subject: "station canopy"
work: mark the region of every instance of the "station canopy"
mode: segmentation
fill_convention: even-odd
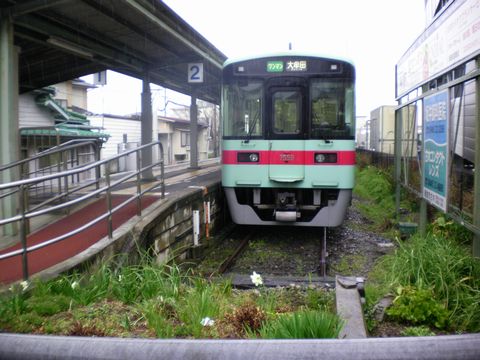
[[[148,73],[150,82],[189,95],[194,91],[198,98],[218,104],[220,98],[221,68],[226,56],[215,47],[160,0],[0,0],[1,21],[11,18],[14,28],[14,43],[19,49],[19,87],[21,93],[108,69],[141,79]],[[192,84],[187,81],[188,63],[203,63],[204,73],[204,84]]]

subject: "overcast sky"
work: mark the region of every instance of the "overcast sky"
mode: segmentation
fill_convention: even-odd
[[[242,57],[246,55],[287,50],[290,42],[294,50],[305,51],[350,59],[357,66],[357,116],[370,116],[370,111],[382,105],[395,104],[395,65],[403,54],[425,28],[424,0],[253,0],[164,0],[167,5],[228,57]],[[89,106],[90,111],[120,114],[132,113],[140,110],[140,99],[141,85],[138,80],[129,80],[124,77],[109,73],[108,84],[105,88],[90,91]],[[159,107],[163,107],[163,92],[156,91],[154,86],[153,97]],[[168,93],[176,101],[190,103],[187,97],[178,97]]]

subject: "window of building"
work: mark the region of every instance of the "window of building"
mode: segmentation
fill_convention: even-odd
[[[191,146],[190,145],[190,133],[188,132],[182,132],[180,133],[181,137],[181,147]]]

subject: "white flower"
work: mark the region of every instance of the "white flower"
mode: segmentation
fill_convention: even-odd
[[[200,323],[201,323],[201,325],[205,327],[206,326],[213,326],[214,324],[214,320],[209,318],[210,317],[206,317],[202,319]]]
[[[71,288],[74,290],[78,288],[80,286],[78,282],[77,281],[73,281],[75,282],[71,283]]]
[[[252,275],[250,275],[252,283],[256,286],[263,285],[263,280],[260,274],[258,274],[254,271]]]
[[[28,281],[23,281],[20,283],[20,287],[21,286],[23,291],[26,291],[28,289],[29,285],[30,285]]]
[[[123,278],[123,276],[121,275],[118,276],[118,281],[121,282],[122,282]]]

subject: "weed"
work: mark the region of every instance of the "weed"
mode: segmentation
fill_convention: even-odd
[[[106,336],[105,332],[101,329],[99,329],[94,325],[90,326],[86,325],[83,324],[78,321],[76,321],[73,326],[69,334],[71,336],[91,336],[102,337]]]
[[[401,333],[402,336],[416,336],[414,337],[421,336],[433,336],[436,334],[435,333],[425,326],[420,326],[416,327],[408,327],[404,329]]]
[[[445,307],[435,299],[431,290],[427,289],[418,289],[414,287],[399,287],[397,291],[398,295],[395,299],[392,306],[387,310],[387,314],[394,319],[408,322],[415,325],[417,324],[432,325],[439,329],[442,329],[446,327],[449,313]]]
[[[276,319],[267,323],[258,330],[258,337],[269,339],[305,339],[328,338],[337,338],[342,328],[343,324],[339,317],[333,314],[319,311],[308,310],[289,314],[282,314]],[[255,334],[250,333],[251,336]]]
[[[395,253],[384,258],[382,262],[386,270],[385,281],[393,287],[400,286],[413,286],[419,289],[432,289],[434,295],[450,312],[449,321],[453,328],[462,331],[480,331],[480,262],[469,255],[468,250],[454,241],[439,236],[429,235],[422,237],[416,234],[406,243],[399,243],[399,247]]]
[[[226,314],[225,318],[233,327],[238,337],[242,337],[246,334],[254,334],[258,332],[260,328],[266,320],[266,313],[259,307],[251,303],[247,303],[237,308],[230,314]]]

